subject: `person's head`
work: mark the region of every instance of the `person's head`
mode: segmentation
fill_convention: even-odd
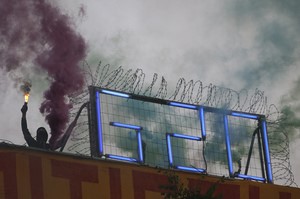
[[[37,130],[37,135],[36,139],[38,143],[46,143],[48,139],[48,134],[45,128],[43,127],[39,127]]]

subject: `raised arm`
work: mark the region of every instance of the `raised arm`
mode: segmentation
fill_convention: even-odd
[[[29,146],[34,146],[36,142],[36,141],[31,135],[27,127],[26,113],[28,109],[27,104],[28,103],[24,103],[23,107],[21,109],[22,114],[21,125],[23,134],[26,141]]]
[[[85,108],[88,104],[88,102],[87,102],[82,105],[77,113],[76,117],[74,119],[70,124],[67,129],[63,137],[58,141],[51,147],[52,150],[56,150],[56,149],[60,148],[60,152],[62,152],[66,144],[66,143],[70,136],[73,130],[77,123],[77,121],[84,107]]]

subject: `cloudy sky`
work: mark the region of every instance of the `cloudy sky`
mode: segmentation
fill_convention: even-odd
[[[125,68],[141,68],[148,76],[150,82],[153,73],[157,73],[167,79],[169,87],[175,86],[178,79],[182,77],[188,80],[201,80],[206,86],[210,83],[239,91],[243,89],[255,90],[257,88],[264,91],[269,104],[274,103],[280,109],[285,106],[290,106],[293,111],[293,125],[300,127],[300,36],[300,1],[296,0],[283,1],[279,0],[207,0],[201,1],[191,0],[181,1],[153,0],[149,1],[83,0],[53,0],[54,4],[60,7],[62,12],[69,15],[73,21],[72,26],[81,34],[88,44],[88,51],[86,60],[93,66],[99,61],[116,67],[121,65]],[[1,138],[9,140],[17,144],[24,143],[19,127],[21,114],[20,110],[23,100],[12,78],[17,78],[21,75],[7,75],[1,71],[0,87],[2,102],[0,106],[1,115],[0,122],[2,127]],[[45,125],[38,109],[42,100],[42,93],[47,87],[44,77],[31,76],[33,85],[28,117],[30,118],[29,127],[34,129],[41,125]],[[291,144],[291,159],[296,181],[300,185],[300,153],[296,153],[300,150],[299,129],[293,135],[294,140]],[[23,70],[27,73],[26,66]]]

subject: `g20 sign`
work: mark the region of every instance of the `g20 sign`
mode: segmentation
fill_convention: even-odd
[[[96,87],[90,87],[90,110],[89,115],[91,152],[92,156],[116,160],[124,161],[137,164],[147,164],[145,156],[145,149],[149,143],[142,138],[150,135],[145,131],[147,129],[160,127],[161,132],[155,133],[162,136],[165,144],[157,148],[157,153],[166,154],[168,167],[192,172],[208,173],[207,168],[203,167],[196,167],[175,161],[180,151],[180,147],[173,146],[172,140],[186,141],[198,143],[207,141],[207,122],[206,115],[211,112],[221,118],[222,122],[223,136],[222,134],[223,143],[226,147],[227,169],[230,177],[246,179],[271,183],[273,182],[267,131],[267,124],[264,115],[255,114],[242,112],[184,103],[149,97]],[[247,161],[244,173],[234,171],[234,166],[232,150],[231,132],[229,126],[229,118],[240,118],[251,121],[257,124],[257,128],[253,132],[252,139],[250,143]],[[249,175],[248,171],[254,144],[256,136],[260,160],[261,175]],[[118,130],[122,131],[126,130],[127,134],[123,133],[124,137],[118,139],[128,139],[135,140],[132,145],[130,150],[123,146],[118,146],[115,142],[115,136],[114,132]],[[190,126],[199,126],[193,134],[186,132],[172,132],[172,126],[177,125],[182,122],[185,123],[186,129]],[[180,119],[179,109],[183,111],[193,122],[187,122]],[[166,115],[172,115],[168,120],[169,122],[164,122]],[[170,112],[170,107],[176,107],[174,114]],[[119,151],[123,151],[127,151],[126,155],[120,155]],[[160,110],[154,112],[155,107],[159,107]],[[175,120],[172,124],[170,125],[170,120]],[[161,129],[165,129],[164,133]]]

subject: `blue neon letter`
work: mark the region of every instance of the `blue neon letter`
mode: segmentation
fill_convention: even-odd
[[[228,127],[228,120],[227,115],[224,115],[224,125],[225,135],[225,139],[227,155],[228,164],[229,168],[229,172],[230,176],[233,176],[233,166],[232,159],[231,148],[229,132]]]

